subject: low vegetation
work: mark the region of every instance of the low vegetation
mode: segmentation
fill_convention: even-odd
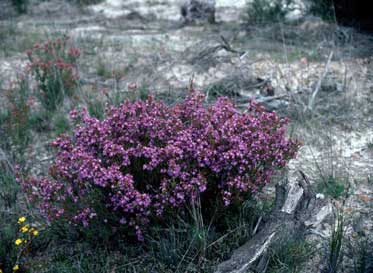
[[[76,48],[67,46],[68,39],[65,35],[65,37],[44,43],[45,44],[35,44],[32,50],[27,51],[27,55],[29,59],[30,63],[28,67],[38,84],[38,88],[36,91],[36,95],[46,111],[55,111],[57,107],[62,105],[65,97],[73,97],[76,93],[78,86],[79,75],[77,69],[77,62],[80,55],[80,50]]]
[[[232,253],[255,235],[269,222],[275,206],[271,183],[284,175],[289,161],[295,158],[305,139],[322,150],[322,157],[313,155],[312,167],[315,172],[305,175],[304,183],[312,182],[310,189],[318,193],[317,198],[339,204],[348,198],[351,180],[348,167],[335,149],[332,134],[325,136],[325,125],[345,126],[356,106],[354,98],[339,95],[348,90],[347,75],[342,87],[323,84],[312,108],[306,108],[310,98],[309,90],[302,86],[294,91],[284,87],[290,106],[271,113],[254,101],[237,106],[234,102],[242,102],[241,89],[252,88],[252,81],[240,86],[241,75],[228,82],[225,78],[206,90],[196,91],[191,80],[189,88],[180,88],[178,96],[153,92],[150,72],[155,66],[147,67],[141,81],[131,82],[130,74],[133,67],[148,60],[146,54],[134,57],[134,61],[125,66],[120,61],[104,59],[103,42],[83,37],[73,40],[66,36],[53,34],[43,43],[40,34],[21,30],[19,24],[0,25],[0,54],[11,61],[18,56],[26,65],[0,95],[0,272],[59,273],[122,272],[215,273],[216,265],[230,258]],[[307,67],[312,61],[324,60],[327,53],[338,46],[333,26],[309,31],[287,23],[281,1],[254,1],[250,2],[242,32],[224,44],[227,53],[236,56],[235,43],[247,46],[245,54],[240,55],[241,62],[255,50],[286,63],[301,62]],[[323,236],[323,249],[303,236],[284,234],[283,239],[270,247],[265,254],[265,273],[301,273],[313,256],[320,258],[324,273],[341,273],[348,258],[355,273],[369,273],[372,269],[370,240],[351,241],[346,232],[348,218],[341,209],[328,224],[335,220],[330,237]],[[313,0],[311,10],[315,14],[322,14],[328,19],[334,16],[330,1]],[[257,78],[268,83],[255,89],[268,99],[277,98],[277,92],[269,81]],[[26,13],[29,2],[25,0],[11,0],[19,13]],[[100,0],[70,0],[80,6],[95,4]],[[218,48],[213,54],[219,61],[227,57]],[[263,39],[264,43],[252,44],[244,42],[254,38]],[[163,53],[151,55],[160,65]],[[108,47],[113,51],[122,46],[112,42]],[[363,148],[373,151],[373,144],[371,140]],[[77,44],[84,39],[86,48],[80,50]],[[264,95],[264,88],[273,88],[273,93]],[[87,54],[93,61],[82,63]],[[217,60],[207,71],[215,71]]]
[[[247,24],[250,25],[262,26],[280,22],[284,22],[286,12],[284,11],[282,1],[258,0],[253,0],[248,6],[246,16],[245,14]]]
[[[313,14],[317,16],[319,16],[325,20],[330,21],[335,21],[335,13],[334,2],[336,2],[337,1],[329,0],[313,0],[309,2],[311,2],[310,11]]]
[[[13,5],[17,11],[17,12],[22,13],[26,13],[27,11],[28,6],[29,2],[29,0],[11,0]]]
[[[197,271],[210,272],[217,261],[224,259],[230,252],[248,239],[260,214],[260,200],[255,200],[255,193],[268,183],[275,172],[283,168],[295,154],[299,146],[298,142],[285,136],[287,120],[279,118],[275,113],[268,113],[260,106],[252,102],[246,113],[239,113],[228,98],[219,98],[215,104],[208,107],[204,105],[204,96],[194,91],[182,102],[170,106],[149,96],[143,87],[135,88],[139,96],[118,104],[113,102],[108,94],[106,104],[97,104],[97,100],[79,91],[77,61],[81,51],[68,44],[68,38],[64,37],[36,45],[27,53],[29,64],[25,75],[31,75],[36,83],[35,87],[30,86],[26,76],[20,77],[7,94],[7,109],[2,115],[1,129],[8,132],[9,139],[3,142],[4,151],[18,150],[13,159],[21,164],[19,169],[10,171],[13,187],[21,182],[23,193],[9,191],[3,200],[19,200],[19,196],[36,207],[22,207],[31,214],[38,214],[38,225],[57,242],[74,240],[72,251],[76,251],[84,244],[108,254],[101,260],[110,263],[117,260],[109,257],[118,250],[122,253],[119,259],[132,263],[139,255],[144,258],[135,268],[154,266],[165,272],[184,272],[190,268]],[[37,255],[31,239],[38,234],[36,227],[23,221],[30,216],[24,215],[15,223],[9,220],[9,230],[14,232],[1,237],[4,253],[1,261],[2,271],[35,271],[34,266],[24,257]],[[28,147],[35,129],[41,132],[46,130],[61,136],[52,143],[57,149],[56,160],[50,168],[48,177],[35,177],[29,173],[20,156]],[[62,272],[64,266],[73,272],[77,262],[68,256],[62,257],[56,249],[50,271]],[[89,113],[85,107],[70,112],[71,123],[61,109],[70,104],[65,99],[87,102]],[[87,271],[98,267],[101,262],[97,260],[92,266],[88,253],[81,262],[87,265]],[[37,248],[47,248],[44,235]],[[114,80],[122,75],[113,71]],[[9,179],[3,176],[3,183],[9,184]],[[105,250],[102,245],[109,243],[111,247]],[[74,132],[69,134],[71,126],[75,127]],[[127,246],[126,250],[122,249],[123,244]],[[60,262],[62,267],[55,268]]]

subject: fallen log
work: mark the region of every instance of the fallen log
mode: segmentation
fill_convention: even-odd
[[[276,192],[274,208],[257,233],[246,243],[238,249],[234,251],[230,259],[218,265],[215,273],[239,273],[254,272],[256,273],[265,272],[269,259],[269,249],[283,240],[284,236],[303,236],[309,228],[320,222],[320,218],[325,218],[329,211],[329,205],[327,200],[317,198],[304,174],[301,172],[302,176],[293,182],[286,181],[276,185]],[[323,215],[319,214],[323,211]]]

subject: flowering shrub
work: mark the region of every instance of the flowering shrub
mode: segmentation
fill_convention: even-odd
[[[17,219],[18,226],[16,230],[12,229],[12,233],[17,234],[17,238],[13,240],[9,240],[11,239],[0,236],[0,255],[0,273],[4,272],[18,271],[22,271],[21,264],[24,257],[26,253],[30,247],[32,242],[35,237],[39,235],[39,231],[35,227],[28,223],[26,217],[23,216]],[[15,227],[5,227],[10,229]]]
[[[31,138],[29,128],[30,130],[30,124],[29,119],[31,106],[33,102],[29,94],[30,94],[29,86],[27,80],[22,76],[20,76],[5,93],[7,102],[7,106],[5,109],[4,116],[0,122],[0,134],[3,130],[2,141],[6,146],[11,146],[4,148],[22,153],[28,144]]]
[[[68,47],[68,37],[65,36],[61,39],[46,42],[43,44],[35,44],[32,50],[26,51],[30,62],[29,67],[37,82],[39,87],[38,96],[43,107],[48,110],[55,110],[63,101],[65,94],[69,96],[73,96],[78,84],[79,75],[77,69],[77,62],[80,55],[80,51],[78,48]]]
[[[74,110],[70,115],[78,124],[73,137],[63,136],[52,143],[58,150],[55,162],[50,169],[50,178],[30,178],[24,186],[43,212],[52,219],[64,216],[72,222],[81,224],[86,227],[93,221],[103,221],[109,224],[118,224],[136,232],[138,239],[142,239],[142,231],[151,221],[172,215],[176,209],[182,209],[199,198],[202,204],[212,203],[212,199],[218,199],[223,206],[228,206],[233,202],[240,202],[246,194],[255,192],[268,182],[276,169],[284,167],[289,159],[295,156],[298,146],[298,141],[286,139],[285,130],[286,120],[280,118],[274,113],[265,112],[262,107],[252,102],[247,112],[239,113],[228,98],[219,98],[215,105],[207,108],[203,104],[203,95],[193,93],[183,102],[174,106],[168,106],[149,97],[146,101],[125,102],[120,106],[107,108],[106,119],[101,121],[89,116],[86,111],[79,112]],[[101,204],[112,217],[109,222],[102,214]]]

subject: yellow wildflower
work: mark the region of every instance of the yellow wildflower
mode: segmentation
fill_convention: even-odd
[[[16,245],[18,245],[22,244],[23,240],[22,242],[22,239],[17,239],[15,242]]]
[[[22,226],[20,230],[21,230],[22,233],[24,233],[28,231],[29,231],[29,229],[28,225],[24,225],[26,226]]]
[[[37,236],[39,234],[38,230],[35,230],[31,233],[35,236]]]
[[[19,269],[19,265],[17,264],[13,267],[13,271],[18,271]]]
[[[20,224],[26,221],[26,218],[23,216],[18,219],[18,224]]]
[[[0,267],[0,273],[3,273],[3,271]]]

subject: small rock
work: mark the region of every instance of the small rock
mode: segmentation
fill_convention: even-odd
[[[262,105],[268,110],[266,111],[273,111],[282,110],[287,108],[289,104],[289,102],[283,99],[277,98],[278,99],[274,98],[261,96],[260,95],[254,97],[255,101],[256,101]]]
[[[316,196],[317,199],[323,199],[321,200],[325,199],[325,195],[321,193],[317,193]]]

